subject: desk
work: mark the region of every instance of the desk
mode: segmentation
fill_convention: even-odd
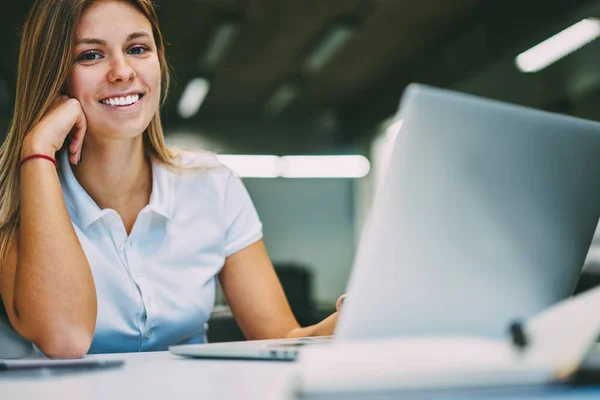
[[[131,400],[138,399],[146,400],[213,399],[281,399],[286,375],[294,370],[296,364],[279,362],[228,361],[212,360],[196,360],[181,358],[166,352],[143,353],[89,356],[104,359],[118,358],[127,361],[124,366],[117,368],[78,371],[72,372],[47,372],[31,371],[5,374],[0,372],[0,396],[1,400],[42,399],[80,400],[121,399]]]
[[[192,399],[196,400],[221,399],[285,399],[285,389],[289,375],[293,374],[297,365],[293,363],[277,362],[199,360],[186,359],[174,356],[166,352],[97,355],[89,357],[104,359],[118,358],[126,360],[126,364],[119,368],[62,372],[45,372],[33,371],[14,373],[0,373],[0,396],[1,400],[43,399],[80,400],[120,399],[167,400]],[[575,390],[553,390],[505,395],[493,394],[482,398],[497,400],[549,400],[584,400],[600,398],[600,388],[584,388]],[[410,399],[449,399],[457,400],[463,396],[436,393],[431,396],[410,394]],[[396,396],[380,396],[356,397],[360,399],[399,398]],[[464,398],[474,399],[478,396],[469,395]]]

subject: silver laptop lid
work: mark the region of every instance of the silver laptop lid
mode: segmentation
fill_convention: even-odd
[[[336,333],[338,339],[352,339],[421,334],[459,334],[502,335],[512,319],[528,317],[571,294],[575,286],[600,215],[600,124],[419,85],[412,85],[404,92],[398,117],[404,120],[388,168],[374,199],[370,217],[362,236],[348,288],[349,295],[345,302]]]

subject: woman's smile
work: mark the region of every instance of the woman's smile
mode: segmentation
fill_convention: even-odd
[[[139,109],[143,98],[145,94],[137,92],[137,93],[117,95],[110,96],[103,99],[98,102],[106,107],[111,111],[135,111]]]

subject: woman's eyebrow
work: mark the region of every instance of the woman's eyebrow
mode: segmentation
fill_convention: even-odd
[[[79,39],[76,44],[76,45],[85,44],[91,44],[105,46],[107,45],[107,42],[101,39],[93,38],[82,38],[84,39]],[[150,37],[152,36],[145,32],[141,31],[137,32],[135,32],[128,35],[127,40],[128,41],[134,40],[141,37],[148,38],[152,38]]]
[[[151,39],[151,35],[146,32],[142,31],[138,31],[138,32],[131,33],[127,38],[127,41],[129,41],[142,37]]]

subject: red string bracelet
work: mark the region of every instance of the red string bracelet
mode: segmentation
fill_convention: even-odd
[[[43,159],[50,161],[57,167],[57,163],[56,159],[46,155],[42,154],[32,154],[30,155],[25,157],[19,161],[18,166],[19,167],[20,167],[26,162],[32,159],[40,158]]]

